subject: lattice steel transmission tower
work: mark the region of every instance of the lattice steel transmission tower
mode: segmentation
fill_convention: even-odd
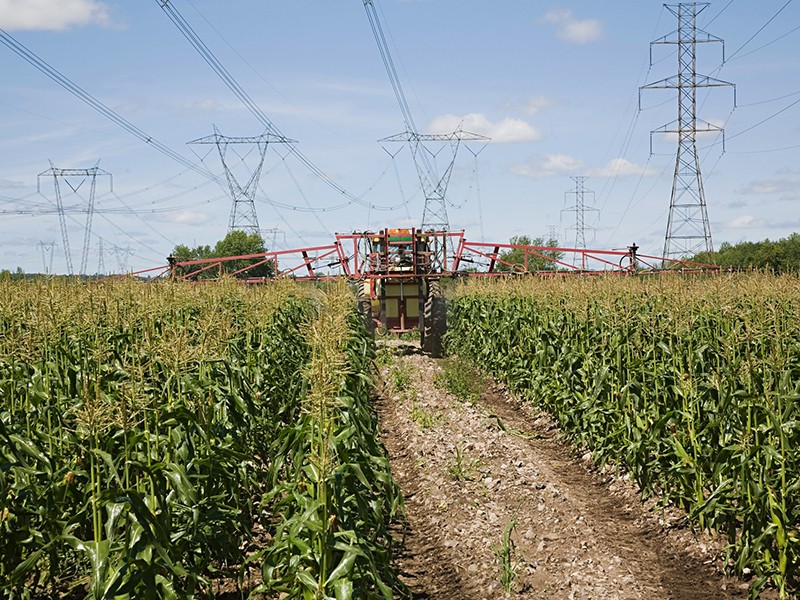
[[[261,230],[261,236],[268,250],[273,251],[277,249],[277,241],[279,236],[282,236],[283,249],[286,245],[286,235],[284,231],[276,227]]]
[[[52,274],[52,267],[54,252],[57,247],[56,241],[47,242],[41,241],[37,243],[37,247],[41,249],[43,262],[43,269],[45,274]],[[50,253],[49,254],[49,268],[46,256],[46,252]]]
[[[135,255],[135,250],[129,246],[125,247],[114,245],[110,250],[116,258],[118,269],[117,273],[122,274],[128,272],[128,257]]]
[[[546,245],[553,245],[557,246],[559,242],[559,226],[550,224],[548,227],[548,236],[547,240]]]
[[[100,239],[98,245],[98,264],[97,275],[105,275],[105,267],[104,252],[105,254],[103,239]]]
[[[214,134],[188,142],[190,144],[212,144],[216,145],[229,187],[232,203],[228,231],[241,230],[249,234],[261,235],[255,204],[255,196],[269,143],[279,143],[288,144],[296,142],[285,137],[267,132],[259,136],[245,137],[230,137],[221,135],[215,125]],[[253,145],[258,152],[256,163],[244,184],[240,183],[233,171],[227,158],[228,151],[230,145]],[[245,157],[238,156],[243,163]]]
[[[421,134],[417,129],[398,74],[376,9],[372,0],[362,0],[383,62],[406,126],[405,132],[380,140],[382,142],[408,142],[425,199],[421,229],[428,230],[445,231],[449,230],[446,193],[459,147],[461,141],[489,141],[488,137],[459,130],[451,133],[439,134]],[[431,142],[449,142],[452,152],[452,159],[442,173],[438,173],[431,154],[424,144]]]
[[[586,206],[585,199],[588,194],[594,199],[594,191],[585,188],[584,182],[587,178],[584,176],[576,176],[572,178],[575,183],[575,188],[565,193],[565,195],[574,195],[576,204],[563,210],[567,212],[575,212],[576,223],[574,228],[570,226],[567,230],[574,229],[576,233],[575,244],[575,248],[582,249],[586,249],[585,232],[585,212],[600,212],[595,208]],[[582,262],[581,266],[582,270],[586,268],[584,254],[580,253],[580,257]],[[577,261],[579,253],[575,253],[575,259]]]
[[[696,134],[717,132],[724,135],[723,129],[697,118],[697,88],[729,86],[734,87],[734,106],[735,102],[735,88],[734,84],[696,73],[697,43],[723,42],[723,63],[724,59],[724,40],[697,28],[697,16],[707,7],[709,3],[682,3],[664,6],[679,20],[677,30],[651,43],[651,66],[653,45],[662,44],[678,45],[678,74],[641,87],[639,91],[650,89],[676,89],[678,98],[678,120],[651,132],[651,139],[653,133],[669,133],[678,135],[678,145],[663,254],[664,258],[693,256],[699,252],[713,252],[713,246],[696,142]]]
[[[488,140],[489,138],[469,132],[459,131],[443,134],[421,134],[409,129],[405,132],[379,140],[381,142],[408,142],[422,189],[425,196],[425,201],[421,226],[422,230],[446,231],[450,230],[447,210],[447,202],[446,193],[457,155],[458,148],[461,141],[473,141]],[[425,147],[424,142],[449,142],[452,157],[444,171],[439,173],[436,169],[431,158],[431,152]]]
[[[51,168],[39,174],[37,178],[37,191],[41,190],[41,177],[52,176],[56,195],[56,201],[68,274],[74,274],[72,258],[69,243],[69,239],[61,190],[59,180],[61,180],[77,195],[79,190],[88,179],[90,183],[89,195],[86,207],[86,219],[84,231],[84,239],[79,274],[86,274],[86,271],[94,210],[97,176],[108,176],[111,187],[113,191],[112,175],[96,166],[88,169],[62,169],[54,167],[51,161]]]

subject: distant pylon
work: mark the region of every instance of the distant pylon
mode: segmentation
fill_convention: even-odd
[[[130,247],[122,247],[114,245],[111,250],[115,256],[118,267],[118,273],[121,274],[128,272],[128,257],[135,255],[135,250]]]
[[[228,231],[241,230],[249,234],[260,234],[260,230],[255,205],[255,196],[267,149],[269,143],[295,143],[293,140],[267,132],[259,136],[247,137],[229,137],[221,135],[215,126],[213,135],[191,141],[189,144],[215,144],[218,151],[229,186],[232,202]],[[226,159],[228,146],[234,144],[246,144],[255,146],[258,150],[258,163],[252,170],[244,186],[238,181]],[[245,158],[240,157],[243,163]]]
[[[488,137],[460,130],[443,134],[420,134],[416,125],[400,79],[392,58],[392,54],[373,0],[362,0],[376,41],[405,123],[406,131],[379,141],[384,142],[408,142],[425,198],[421,227],[422,231],[448,231],[450,226],[447,210],[447,189],[459,146],[461,141],[489,141]],[[434,161],[436,154],[426,147],[426,142],[450,142],[452,159],[443,172],[439,172]],[[439,252],[433,259],[435,265],[442,266],[443,255]]]
[[[52,266],[54,251],[57,246],[56,241],[48,242],[41,241],[36,245],[42,250],[43,268],[45,274],[50,274],[52,271]],[[45,252],[49,252],[49,268],[46,258]]]
[[[677,44],[679,73],[675,76],[645,85],[640,89],[677,89],[678,103],[678,120],[651,133],[670,133],[678,135],[678,145],[663,254],[665,258],[674,257],[678,258],[692,256],[700,252],[713,252],[713,245],[696,143],[697,133],[716,132],[724,133],[722,128],[698,119],[697,114],[696,96],[697,88],[706,87],[733,86],[733,84],[704,75],[699,75],[696,70],[696,47],[698,43],[724,42],[719,38],[697,29],[697,15],[707,7],[709,3],[681,3],[676,5],[664,5],[679,20],[677,30],[651,43],[651,66],[652,62],[652,46],[656,44]]]
[[[574,228],[576,232],[575,244],[574,248],[581,249],[586,249],[585,234],[585,212],[599,212],[598,209],[591,207],[586,207],[585,200],[586,194],[591,195],[594,199],[594,192],[585,188],[584,183],[587,177],[583,176],[576,176],[571,178],[575,181],[575,189],[567,192],[564,195],[575,195],[575,204],[563,210],[576,213],[576,223]],[[586,268],[585,258],[582,253],[580,256],[582,270]],[[575,260],[578,261],[578,253],[575,253]]]
[[[549,245],[552,243],[558,244],[559,234],[559,229],[557,225],[552,225],[552,224],[548,226],[548,238],[545,245]]]
[[[261,230],[261,237],[269,251],[274,251],[277,247],[277,240],[280,234],[283,239],[283,245],[285,248],[286,240],[286,235],[284,231],[276,227]]]
[[[79,274],[85,274],[87,266],[89,243],[91,236],[91,232],[94,209],[96,186],[96,180],[98,176],[108,176],[111,183],[111,174],[96,166],[88,169],[62,169],[54,167],[51,161],[51,168],[39,174],[37,178],[37,188],[40,189],[41,178],[48,175],[53,177],[58,212],[68,274],[74,274],[72,259],[59,179],[63,180],[75,195],[88,177],[90,181],[90,187],[86,210],[87,216],[84,231],[84,240]]]
[[[405,142],[409,144],[425,199],[421,227],[425,231],[449,231],[450,225],[447,210],[447,190],[455,162],[459,146],[462,141],[489,141],[486,136],[459,130],[450,133],[440,134],[422,134],[412,131],[408,131],[379,140],[381,142]],[[450,144],[451,152],[451,159],[442,173],[438,172],[433,160],[434,153],[424,145],[429,142],[446,142]]]

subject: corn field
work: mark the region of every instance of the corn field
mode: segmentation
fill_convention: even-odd
[[[596,463],[617,465],[634,478],[645,495],[684,509],[693,527],[718,531],[727,538],[727,563],[738,575],[753,574],[753,596],[769,583],[784,597],[797,590],[796,570],[800,556],[800,407],[800,279],[793,277],[742,275],[692,279],[677,276],[525,279],[502,282],[473,282],[458,289],[450,304],[448,348],[484,366],[530,402],[554,415],[565,433],[580,447],[590,450]]]
[[[377,439],[377,422],[369,402],[374,344],[365,332],[346,286],[313,293],[286,283],[252,289],[233,282],[210,286],[124,282],[90,285],[74,282],[38,280],[0,283],[0,597],[15,598],[71,596],[96,598],[213,597],[219,581],[233,581],[238,588],[289,598],[390,598],[405,593],[389,565],[393,541],[386,527],[401,514],[401,497]]]

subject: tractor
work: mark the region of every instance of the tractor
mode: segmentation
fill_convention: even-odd
[[[419,329],[422,350],[434,357],[440,357],[443,352],[443,337],[446,327],[446,307],[440,284],[441,268],[437,266],[438,246],[440,239],[435,234],[411,229],[386,229],[366,236],[367,248],[365,271],[366,276],[360,283],[359,307],[371,332],[378,326],[388,331],[407,332]]]

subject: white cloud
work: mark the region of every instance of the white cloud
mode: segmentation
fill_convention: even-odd
[[[588,171],[587,175],[594,177],[615,177],[638,176],[653,176],[658,174],[657,170],[651,167],[646,168],[640,165],[635,164],[623,158],[616,158],[609,161],[605,166]]]
[[[10,180],[6,179],[0,179],[0,188],[4,189],[21,188],[26,185],[19,181]]]
[[[436,118],[427,126],[428,133],[443,133],[461,130],[485,136],[491,138],[494,143],[509,143],[535,141],[541,139],[541,134],[537,128],[522,120],[510,117],[494,122],[482,114],[472,113],[464,116],[450,115],[443,115]]]
[[[751,182],[741,189],[738,193],[744,195],[778,195],[780,200],[791,201],[800,199],[800,182],[789,180],[764,180]]]
[[[765,222],[751,215],[741,215],[728,221],[724,224],[724,228],[729,229],[745,229],[760,228],[765,226]]]
[[[800,174],[800,169],[787,167],[782,167],[775,173],[781,176],[785,176],[796,175]]]
[[[166,223],[195,226],[206,224],[211,221],[211,217],[206,213],[198,211],[183,210],[180,211],[155,214],[149,217],[154,220]]]
[[[110,24],[110,11],[108,6],[99,0],[0,0],[0,27],[7,30],[63,30],[76,26],[83,26],[92,24],[105,25]]]
[[[192,103],[191,109],[197,111],[214,111],[218,110],[222,108],[221,104],[215,100],[211,99],[206,99],[204,100],[199,100]]]
[[[576,172],[581,170],[583,166],[582,162],[574,157],[568,155],[558,154],[557,155],[539,156],[535,157],[530,163],[514,166],[511,170],[514,174],[526,177],[537,178]]]
[[[521,108],[527,115],[535,115],[554,104],[554,101],[550,98],[543,96],[535,96],[528,100],[528,102]]]
[[[556,34],[558,38],[571,43],[580,44],[585,44],[596,41],[603,36],[603,27],[601,22],[596,19],[585,19],[581,20],[574,18],[571,10],[554,10],[548,12],[543,18],[544,21],[553,25],[556,27]]]
[[[729,201],[723,202],[723,207],[736,210],[738,209],[745,208],[749,203],[743,200],[738,200],[734,201]]]

